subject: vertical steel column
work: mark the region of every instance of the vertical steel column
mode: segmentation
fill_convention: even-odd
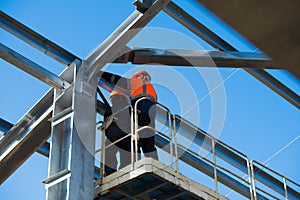
[[[94,160],[96,124],[96,108],[95,104],[96,100],[95,96],[97,80],[95,82],[95,87],[84,80],[84,67],[79,67],[80,63],[73,62],[71,67],[69,76],[73,76],[73,85],[65,90],[59,89],[55,89],[54,102],[54,108],[52,122],[52,129],[51,133],[52,141],[50,151],[50,157],[48,179],[44,181],[47,190],[46,194],[47,200],[88,200],[93,199]]]

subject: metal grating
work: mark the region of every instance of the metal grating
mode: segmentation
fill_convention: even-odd
[[[145,158],[131,165],[130,165],[113,174],[98,180],[95,184],[95,191],[94,198],[95,200],[108,199],[114,200],[121,199],[151,199],[162,200],[173,199],[184,200],[189,199],[193,200],[200,199],[226,199],[226,198],[206,187],[200,184],[195,182],[179,173],[177,173],[171,168],[151,158]]]

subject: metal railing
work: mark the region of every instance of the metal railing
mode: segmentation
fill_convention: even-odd
[[[140,128],[138,128],[138,111],[137,107],[139,103],[143,100],[148,100],[152,101],[150,98],[146,97],[142,97],[135,102],[134,109],[134,129],[136,142],[135,140],[136,147],[135,150],[137,151],[137,145],[138,140],[139,136],[139,132],[140,132],[146,129],[151,129],[152,131],[157,133],[163,136],[164,137],[169,139],[170,143],[171,144],[172,144],[173,140],[172,131],[172,124],[171,113],[169,109],[165,106],[157,102],[155,102],[156,107],[154,108],[157,109],[157,107],[162,108],[160,109],[166,112],[168,124],[169,135],[167,135],[160,131],[155,129],[155,128],[149,126],[145,126]],[[171,166],[173,169],[173,146],[174,145],[170,145],[170,154]],[[137,152],[136,153],[135,151],[136,155],[137,155]]]
[[[104,142],[105,138],[104,131],[102,133],[102,148],[95,152],[102,151],[101,158],[101,179],[104,175],[105,157],[105,150],[120,141],[131,136],[131,163],[134,170],[134,162],[138,160],[138,143],[139,133],[146,129],[152,130],[155,134],[155,139],[156,145],[160,150],[169,154],[171,163],[170,167],[174,169],[176,174],[185,173],[186,168],[180,166],[179,161],[186,164],[200,172],[214,181],[214,188],[215,192],[220,193],[219,186],[221,184],[231,191],[226,195],[230,195],[232,191],[251,200],[282,199],[300,199],[299,189],[300,185],[289,179],[264,166],[256,161],[250,161],[246,155],[222,142],[213,136],[207,133],[187,120],[178,115],[172,115],[169,109],[160,103],[156,103],[157,110],[155,119],[167,128],[168,133],[165,135],[164,131],[160,131],[150,126],[144,126],[139,128],[138,123],[138,114],[137,105],[140,101],[150,98],[144,97],[136,102],[134,107],[130,106],[131,120],[131,133],[128,135],[106,146]],[[184,145],[178,138],[179,136],[189,140],[194,145],[205,150],[211,156],[204,156],[194,150],[189,146]],[[282,181],[275,177],[271,173],[281,177]],[[266,187],[263,188],[256,184],[258,182]],[[204,182],[200,183],[206,186]],[[222,160],[223,164],[219,164]],[[291,183],[293,187],[289,186]]]
[[[129,137],[131,137],[131,152],[133,152],[133,141],[135,140],[134,137],[134,131],[133,126],[134,128],[133,121],[133,109],[131,105],[129,105],[111,114],[107,119],[110,118],[112,118],[119,113],[128,109],[129,109],[131,120],[130,118],[131,128],[131,132],[126,135],[123,137],[115,141],[110,143],[109,145],[105,145],[105,130],[107,121],[103,121],[102,124],[102,125],[97,129],[102,131],[101,138],[101,145],[100,149],[95,150],[95,154],[99,152],[101,152],[100,163],[100,173],[101,183],[105,174],[105,155],[106,149],[110,148],[114,145],[115,145],[119,142]],[[134,162],[133,153],[131,153],[131,163],[133,164]]]
[[[263,165],[258,162],[254,160],[251,162],[252,180],[254,188],[254,194],[262,193],[269,196],[270,197],[276,199],[291,199],[296,200],[300,199],[300,184],[297,183],[278,173],[264,165]]]
[[[173,124],[174,122],[174,134],[177,139],[177,134],[181,134],[181,135],[191,140],[201,148],[205,149],[207,152],[212,154],[212,158],[210,159],[186,147],[180,144],[180,142],[175,139],[177,144],[177,149],[180,148],[185,152],[180,156],[184,157],[186,152],[188,152],[189,156],[193,156],[199,160],[195,162],[201,162],[204,167],[196,166],[190,161],[187,163],[195,168],[205,174],[209,177],[214,179],[215,189],[216,192],[219,192],[218,188],[218,184],[220,183],[250,199],[253,199],[252,191],[252,187],[250,167],[250,163],[247,156],[220,141],[211,135],[205,132],[191,123],[185,119],[175,114]],[[228,169],[223,167],[217,163],[217,158],[220,158],[231,166],[232,168]],[[234,169],[243,172],[243,176],[237,174],[232,172]],[[180,158],[181,157],[176,157],[176,163]],[[245,176],[247,176],[248,180],[244,180]],[[177,166],[176,170],[179,170]]]
[[[125,107],[115,112],[110,116],[108,117],[113,117],[119,113],[129,108],[130,110],[131,116],[130,114],[131,120],[130,119],[131,125],[131,133],[115,141],[110,143],[109,145],[105,145],[105,121],[101,123],[104,123],[97,129],[102,131],[101,138],[101,146],[99,149],[95,150],[95,154],[101,152],[100,163],[100,177],[102,181],[105,174],[105,154],[106,150],[121,141],[129,137],[131,137],[131,163],[133,170],[134,168],[134,162],[138,160],[139,160],[138,151],[138,144],[139,132],[140,132],[146,129],[149,129],[167,139],[171,141],[171,145],[173,140],[172,133],[172,129],[171,114],[168,108],[161,104],[157,102],[155,103],[160,109],[165,111],[167,115],[167,120],[169,123],[169,135],[167,135],[160,131],[155,129],[155,128],[148,126],[138,127],[138,121],[137,104],[141,101],[150,98],[144,97],[136,101],[134,109],[131,105]],[[173,147],[174,146],[170,145],[170,152],[171,166],[173,169],[173,157],[174,159],[173,152]]]

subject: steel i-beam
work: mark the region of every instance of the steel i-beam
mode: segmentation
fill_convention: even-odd
[[[57,45],[29,28],[6,14],[4,12],[0,11],[0,27],[12,34],[31,45],[45,54],[51,57],[61,63],[67,66],[71,64],[74,60],[80,60],[79,58],[62,48]]]
[[[159,49],[145,48],[143,49],[133,49],[129,51],[126,55],[123,55],[114,61],[116,63],[125,63],[130,62],[134,64],[149,64],[149,63],[173,66],[193,66],[214,67],[245,68],[268,68],[272,69],[274,64],[273,61],[266,57],[261,54],[253,52],[226,52],[222,51],[200,50],[189,50],[167,49]]]
[[[60,89],[67,87],[69,84],[55,74],[42,67],[16,52],[11,49],[0,43],[0,58],[1,58],[14,65],[24,71],[49,85],[58,88],[62,88]]]

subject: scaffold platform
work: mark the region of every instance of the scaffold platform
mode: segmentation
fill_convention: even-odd
[[[170,199],[187,200],[185,199],[196,200],[202,199],[209,200],[225,200],[225,197],[206,187],[198,183],[179,173],[176,173],[176,171],[160,162],[151,158],[143,158],[143,159],[116,172],[102,179],[96,180],[95,187],[94,200],[111,199],[111,200],[124,199],[147,199],[165,200]]]

